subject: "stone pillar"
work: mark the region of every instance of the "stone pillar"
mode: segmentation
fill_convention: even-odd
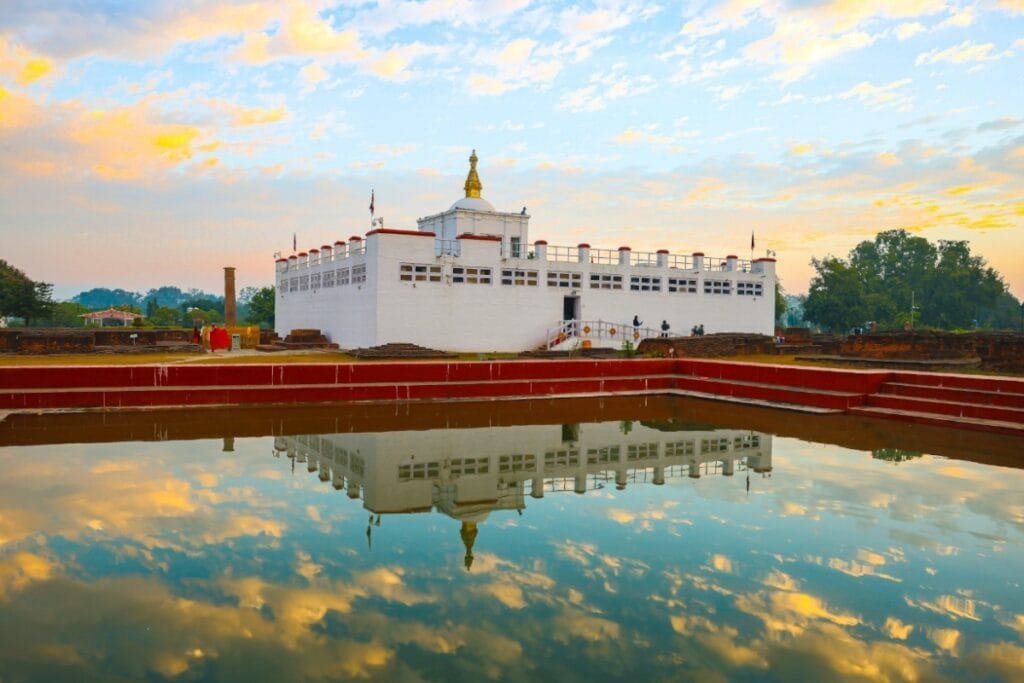
[[[696,479],[700,478],[700,463],[695,460],[690,462],[689,469],[689,477]]]
[[[624,490],[627,485],[627,471],[624,467],[616,470],[616,490]]]
[[[333,249],[331,245],[322,245],[321,250],[321,263],[327,263],[333,260]]]
[[[541,240],[537,240],[534,244],[535,259],[541,261],[547,261],[547,254],[546,256],[548,242]]]
[[[235,267],[224,267],[224,304],[225,322],[226,326],[233,326],[237,324],[236,307],[235,272]]]
[[[347,256],[346,241],[339,240],[334,243],[334,256],[335,260],[346,258]]]
[[[584,494],[586,490],[586,482],[587,474],[584,470],[583,472],[579,472],[575,475],[574,488],[575,493],[580,494]]]
[[[580,263],[589,264],[590,262],[590,245],[586,243],[579,243],[578,246],[578,260]]]

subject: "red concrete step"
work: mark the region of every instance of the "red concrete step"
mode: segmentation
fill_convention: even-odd
[[[849,414],[875,418],[891,419],[920,424],[926,424],[959,429],[1000,433],[1024,438],[1024,423],[974,418],[966,418],[955,416],[908,410],[902,410],[885,407],[862,406],[848,410]]]
[[[954,387],[933,386],[924,384],[893,382],[886,382],[879,389],[880,393],[887,394],[971,404],[1001,406],[1024,409],[1024,393],[1015,393]]]
[[[268,385],[212,385],[145,387],[100,387],[57,389],[29,389],[17,391],[0,391],[0,409],[109,408],[163,405],[167,406],[214,405],[262,403],[302,403],[359,401],[452,400],[482,398],[513,398],[527,396],[546,396],[662,393],[674,387],[675,377],[671,375],[560,378],[546,380],[526,380],[459,382],[401,382]]]
[[[842,410],[861,405],[865,398],[864,394],[857,392],[835,391],[813,388],[804,388],[756,382],[720,379],[707,377],[681,376],[676,381],[676,389],[732,397],[787,404],[794,404],[834,410]]]
[[[1024,425],[1024,409],[966,403],[882,394],[873,394],[867,398],[866,406],[933,414],[950,415],[959,417],[1001,421]]]
[[[1024,395],[1024,378],[957,374],[913,372],[892,372],[887,381],[899,383],[983,391]]]

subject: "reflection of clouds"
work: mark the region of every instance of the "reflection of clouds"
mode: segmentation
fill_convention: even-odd
[[[960,636],[960,631],[953,629],[928,628],[926,631],[928,638],[940,648],[951,653],[955,653]]]
[[[196,470],[191,462],[180,467],[194,473],[186,477],[176,471],[178,456],[165,450],[166,446],[150,444],[109,444],[102,447],[82,447],[62,457],[58,468],[49,460],[16,459],[17,448],[5,453],[3,465],[8,475],[0,481],[0,542],[7,544],[40,537],[61,537],[76,541],[84,538],[92,542],[113,539],[129,539],[145,548],[166,548],[177,552],[247,536],[281,537],[287,527],[285,523],[259,513],[260,509],[278,506],[250,487],[219,487],[222,472]],[[224,460],[207,463],[209,468],[235,469],[239,464]]]
[[[22,590],[32,583],[49,579],[54,569],[54,564],[47,558],[37,554],[21,551],[7,557],[0,558],[0,600],[4,599],[9,593]]]
[[[904,623],[898,619],[893,617],[888,617],[883,627],[883,632],[887,634],[890,638],[901,640],[906,640],[907,638],[914,629],[913,625]]]
[[[954,620],[965,619],[976,621],[982,621],[977,612],[977,604],[975,600],[963,596],[941,595],[934,600],[914,600],[908,596],[904,599],[909,606],[925,609],[948,617]]]
[[[733,573],[733,563],[727,556],[720,554],[713,554],[710,560],[711,567],[720,572],[729,573]]]
[[[969,664],[983,671],[990,671],[1008,681],[1018,681],[1024,679],[1024,647],[1012,643],[1003,642],[992,644],[984,644],[977,648],[968,659]]]
[[[828,564],[829,567],[848,575],[856,577],[873,577],[887,580],[895,582],[900,582],[903,580],[895,576],[878,571],[876,564],[867,564],[835,557],[829,559]]]
[[[596,642],[619,638],[621,633],[619,624],[608,619],[591,614],[575,609],[567,608],[560,614],[554,617],[552,626],[553,630],[553,637],[558,641],[568,643],[573,638],[579,638],[589,641]]]

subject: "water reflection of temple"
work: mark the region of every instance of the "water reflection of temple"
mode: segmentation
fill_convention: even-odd
[[[718,475],[765,475],[772,470],[770,435],[745,430],[717,429],[699,425],[624,422],[614,423],[515,426],[509,427],[289,436],[275,438],[275,455],[286,454],[293,464],[305,464],[307,470],[353,499],[362,498],[366,510],[378,515],[438,511],[462,522],[462,538],[467,547],[467,565],[472,561],[471,549],[478,525],[494,510],[524,510],[526,495],[540,499],[548,493],[570,491],[580,494],[614,484],[619,491],[634,483],[664,484],[666,480]]]

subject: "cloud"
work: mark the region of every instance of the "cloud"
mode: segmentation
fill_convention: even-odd
[[[975,13],[975,8],[969,5],[964,7],[951,9],[950,16],[946,19],[939,23],[938,27],[941,28],[951,27],[964,28],[973,24],[976,18]]]
[[[918,22],[906,22],[898,25],[894,31],[896,36],[899,41],[905,41],[917,34],[925,32],[926,28]]]
[[[914,630],[914,626],[909,624],[905,624],[898,619],[893,617],[887,617],[884,625],[883,630],[889,637],[901,640],[906,640],[910,633]]]
[[[943,62],[954,64],[962,64],[970,62],[982,62],[998,60],[1013,53],[1008,52],[998,53],[994,52],[996,48],[993,43],[977,44],[970,40],[966,40],[959,44],[942,50],[936,48],[927,52],[918,54],[914,64],[918,66]]]
[[[650,92],[656,88],[655,78],[646,75],[635,79],[614,71],[594,74],[589,80],[589,85],[564,93],[555,108],[574,112],[597,111],[605,108],[609,102],[625,98],[631,98]]]
[[[54,68],[53,63],[49,58],[35,53],[23,47],[10,44],[0,34],[0,76],[7,76],[13,79],[17,85],[27,86],[51,74]]]
[[[490,69],[490,73],[484,73],[481,69],[469,74],[465,82],[468,90],[475,95],[498,95],[530,86],[545,88],[556,78],[563,68],[563,62],[552,53],[537,49],[538,43],[531,39],[523,38],[510,41],[499,49],[484,49],[479,51],[472,63]]]
[[[315,91],[318,85],[329,77],[328,71],[317,61],[314,61],[301,68],[298,75],[302,87],[301,92],[308,93]]]
[[[891,107],[899,111],[907,111],[911,109],[913,104],[913,97],[901,91],[913,82],[910,78],[905,78],[885,84],[877,86],[867,81],[863,81],[838,95],[840,99],[856,98],[862,103],[875,110],[887,107]]]

